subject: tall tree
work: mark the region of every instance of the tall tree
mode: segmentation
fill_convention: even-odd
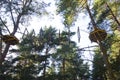
[[[52,56],[52,60],[54,67],[53,66],[54,70],[56,70],[58,71],[54,71],[53,75],[52,73],[49,73],[48,75],[48,79],[51,76],[56,76],[53,78],[60,80],[66,80],[81,79],[88,79],[89,77],[89,72],[88,65],[83,63],[83,59],[82,59],[80,54],[82,53],[77,53],[76,51],[77,47],[74,41],[70,40],[71,41],[67,41],[69,40],[68,34],[69,36],[69,33],[65,31],[64,30],[61,34],[59,40],[60,38],[60,44],[57,49],[56,54],[55,52]],[[74,35],[74,32],[72,32],[71,31],[70,36]]]
[[[40,31],[41,32],[37,35],[34,34],[34,30],[30,31],[32,32],[26,35],[24,35],[23,40],[22,38],[21,42],[18,47],[18,50],[13,49],[9,51],[11,51],[17,53],[16,56],[18,56],[7,61],[7,59],[4,63],[3,61],[4,64],[0,67],[2,67],[0,73],[0,78],[4,79],[3,77],[7,76],[10,77],[8,76],[12,77],[8,79],[22,80],[20,79],[27,80],[34,80],[38,78],[40,75],[40,79],[45,80],[46,78],[46,74],[47,68],[49,64],[49,58],[51,54],[51,52],[50,52],[52,48],[55,48],[58,44],[58,34],[56,33],[56,29],[51,27],[47,28],[45,27],[43,30],[41,27]],[[8,71],[6,70],[7,66],[8,66]],[[44,74],[38,75],[43,72],[42,71],[44,72],[42,73]],[[10,63],[7,65],[6,62]],[[3,76],[2,78],[2,75],[5,75]],[[5,69],[4,67],[5,65]],[[6,73],[8,74],[5,74]]]
[[[29,19],[31,15],[37,14],[36,13],[40,15],[42,13],[43,9],[46,5],[39,1],[35,0],[3,0],[5,1],[0,1],[0,13],[1,11],[0,16],[1,16],[0,19],[1,22],[7,30],[7,32],[8,30],[7,35],[14,36],[16,33],[19,27],[19,29],[20,29],[19,25],[29,20],[26,19]],[[10,47],[10,45],[8,42],[5,46],[5,48],[0,55],[1,56],[0,59],[0,63],[1,65],[4,60]],[[13,25],[10,25],[11,24]]]
[[[73,0],[75,1],[71,0],[65,1],[66,0],[62,0],[60,1],[56,1],[58,8],[58,13],[59,13],[63,16],[64,20],[64,23],[65,27],[68,27],[72,26],[73,22],[77,19],[78,14],[80,5],[82,1],[83,0]]]
[[[112,66],[113,72],[115,76],[117,72],[118,71],[115,71],[117,67],[115,69],[115,66],[118,61],[115,61],[115,58],[119,59],[118,58],[120,57],[118,57],[119,55],[115,57],[116,54],[119,54],[119,47],[117,47],[118,45],[116,44],[119,44],[118,35],[115,34],[119,34],[119,10],[120,4],[119,6],[119,1],[112,1],[108,0],[104,1],[106,0],[99,1],[101,0],[97,0],[95,1],[94,2],[93,8],[94,10],[94,17],[96,18],[96,22],[97,24],[98,25],[102,28],[106,29],[107,31],[109,30],[112,32],[108,33],[110,32],[107,33],[109,34],[105,41],[105,45],[109,55],[108,54],[109,59],[109,63],[110,62]],[[115,77],[118,79],[119,79],[117,76]],[[111,62],[112,62],[114,63],[111,63]]]
[[[56,32],[56,29],[51,27],[47,28],[46,29],[46,26],[44,30],[41,29],[43,28],[41,28],[39,36],[39,38],[40,42],[39,40],[40,43],[43,42],[45,52],[44,55],[48,56],[46,55],[51,55],[49,54],[52,48],[56,48],[56,46],[57,46],[59,42],[57,41],[59,36],[58,35]],[[44,79],[42,80],[46,80],[46,74],[47,64],[50,62],[47,60],[45,60],[44,64],[43,77]]]

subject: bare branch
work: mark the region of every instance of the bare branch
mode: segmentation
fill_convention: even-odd
[[[18,17],[17,18],[16,22],[14,26],[14,31],[13,29],[12,35],[14,35],[16,33],[19,26],[20,18],[22,17],[22,13],[19,13]]]
[[[0,16],[0,19],[2,23],[6,28],[10,35],[10,29],[9,31],[8,27],[4,22]]]
[[[9,0],[9,6],[11,17],[14,25],[15,27],[15,22],[12,10],[11,5],[12,7],[11,1]]]

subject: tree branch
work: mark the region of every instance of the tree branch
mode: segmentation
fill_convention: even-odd
[[[4,22],[0,16],[0,19],[2,23],[6,28],[10,35],[10,29],[9,31],[8,27]]]
[[[120,28],[120,23],[116,17],[111,9],[107,3],[106,4],[112,15],[114,19],[117,23]]]
[[[13,31],[11,35],[14,35],[16,33],[19,26],[20,18],[22,17],[22,13],[19,13],[18,17],[17,18],[16,23],[15,23]]]
[[[10,0],[9,1],[9,7],[11,16],[13,23],[14,27],[15,26],[15,22],[12,10],[12,7],[11,9],[12,4]]]
[[[1,55],[0,60],[0,64],[1,66],[3,61],[4,61],[8,51],[10,46],[9,44],[6,44],[6,46],[2,54]]]

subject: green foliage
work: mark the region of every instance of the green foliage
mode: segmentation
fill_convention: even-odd
[[[58,11],[57,9],[58,13],[61,13],[64,19],[64,23],[65,27],[70,27],[76,19],[77,17],[77,13],[78,15],[80,5],[82,0],[67,0],[69,1],[63,0],[59,0],[61,1],[58,1],[57,5],[58,7]]]
[[[39,16],[37,15],[41,16],[41,13],[42,15],[45,11],[46,13],[45,7],[48,6],[48,5],[43,2],[36,0],[2,0],[4,1],[0,1],[0,24],[1,22],[4,27],[3,30],[0,30],[1,31],[3,31],[5,28],[6,33],[5,31],[5,34],[14,36],[17,32],[19,28],[19,30],[24,27],[26,26],[22,24],[25,24],[26,23],[26,21],[28,26],[28,22],[33,15],[36,16],[36,15]],[[8,53],[10,46],[10,44],[6,43],[8,44],[4,45],[3,54],[1,51],[0,54],[0,66],[4,60],[5,60],[6,56]],[[18,25],[22,25],[21,27]],[[30,49],[29,47],[28,51]],[[2,56],[3,55],[5,56]]]
[[[72,32],[70,34],[66,32],[63,31],[60,36],[60,41],[61,39],[60,44],[61,45],[57,48],[57,52],[52,55],[53,61],[54,62],[53,65],[57,67],[51,67],[54,68],[53,70],[57,69],[57,73],[55,75],[55,72],[47,74],[50,76],[52,74],[54,76],[56,76],[55,79],[62,80],[60,79],[65,80],[73,80],[78,78],[81,79],[88,79],[90,75],[89,72],[88,65],[83,63],[83,58],[82,60],[81,55],[78,55],[80,54],[76,52],[77,47],[75,42],[70,40],[70,42],[68,36],[68,35],[72,35],[71,36],[75,34]]]
[[[12,65],[10,62],[11,61],[5,61],[1,67],[0,65],[0,79],[3,80],[9,80],[7,79],[11,80],[14,80],[11,75],[11,71]]]
[[[119,22],[119,16],[120,18],[119,14],[120,2],[118,1],[104,0],[100,1],[102,0],[95,0],[93,6],[94,14],[94,18],[96,18],[96,21],[98,26],[111,31],[110,34],[108,31],[108,36],[105,41],[105,43],[104,41],[105,47],[107,50],[108,55],[109,59],[110,62],[112,67],[113,73],[117,79],[118,80],[119,80],[119,60],[118,62],[119,56],[119,49],[120,51],[119,44],[119,33],[120,33],[119,29],[116,28],[119,28],[119,24],[117,22],[114,17],[116,17],[118,20]],[[97,76],[98,74],[98,77],[106,77],[102,75],[106,75],[105,74],[104,72],[100,72],[99,68],[100,69],[102,68],[104,69],[104,66],[99,66],[103,63],[101,63],[98,61],[97,62],[101,64],[99,65],[95,63],[93,63],[93,71],[94,75],[96,75]],[[109,5],[110,9],[107,7],[106,2]],[[101,56],[99,55],[98,55],[98,58]],[[98,59],[97,59],[96,57],[96,61],[97,60],[100,60]],[[99,70],[99,73],[96,72]],[[95,58],[96,56],[94,56],[94,60]],[[93,76],[93,77],[94,78],[96,76]],[[113,12],[114,16],[112,14]],[[97,67],[97,69],[94,68]],[[111,8],[111,12],[110,10]],[[104,71],[106,70],[102,70]],[[107,75],[105,76],[107,77]],[[97,79],[96,77],[95,79]]]
[[[14,67],[14,71],[13,69],[15,75],[16,74],[15,76],[14,74],[14,78],[18,79],[16,80],[22,80],[20,79],[25,80],[32,80],[36,79],[37,75],[39,75],[40,71],[43,69],[43,65],[41,63],[47,59],[49,57],[45,56],[41,56],[36,54],[34,55],[30,54],[26,55],[27,54],[22,54],[22,55],[14,59],[13,59],[12,63],[13,61],[15,65],[16,64]]]
[[[117,55],[115,59],[111,59],[112,67],[114,69],[114,73],[117,78],[117,80],[119,80],[120,78],[120,55],[118,55],[118,57]]]
[[[42,27],[38,35],[38,39],[39,37],[38,41],[39,39],[42,44],[42,41],[44,45],[45,43],[50,46],[52,47],[53,46],[58,44],[57,39],[58,41],[58,37],[59,37],[57,33],[56,34],[57,30],[56,29],[51,27],[47,28],[45,27],[44,31],[43,32]]]
[[[120,32],[119,30],[115,30],[114,33],[114,37],[113,35],[112,40],[110,48],[111,48],[110,51],[111,53],[109,58],[112,65],[112,67],[114,71],[114,73],[118,80],[120,79],[119,75],[120,77],[120,75],[118,74],[120,74],[119,71],[120,71],[119,67],[120,67],[119,63],[120,63],[119,61],[120,57],[120,37],[119,39],[120,35],[119,36]]]
[[[95,0],[93,3],[94,16],[96,20],[96,22],[99,26],[99,27],[103,26],[107,28],[104,29],[108,29],[109,27],[113,29],[113,30],[117,29],[115,28],[119,26],[116,25],[118,25],[115,20],[110,10],[111,9],[113,13],[115,16],[115,17],[119,17],[119,4],[120,2],[118,1],[103,0]],[[107,3],[109,5],[110,9],[107,7]]]
[[[23,55],[22,57],[17,57],[9,61],[8,59],[8,61],[4,61],[4,62],[0,69],[0,79],[3,80],[9,80],[7,79],[12,80],[32,80],[36,79],[36,75],[38,75],[40,70],[44,69],[43,68],[41,65],[37,65],[38,63],[38,61],[34,59],[38,59],[36,57],[33,59],[29,58],[26,56],[25,55],[23,59]],[[42,58],[41,56],[40,58]]]
[[[93,58],[93,63],[92,76],[92,80],[97,80],[95,79],[100,80],[106,80],[106,70],[105,65],[103,59],[103,57],[100,51],[99,50],[99,49],[95,51],[94,60]]]

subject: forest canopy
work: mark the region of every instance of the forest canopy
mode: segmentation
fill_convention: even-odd
[[[48,0],[50,1],[44,0],[0,0],[0,80],[119,80],[120,78],[120,0]],[[81,47],[82,44],[87,44],[85,47]],[[89,45],[87,41],[87,37],[89,40]],[[88,35],[81,35],[85,33]],[[89,58],[85,58],[86,55]],[[89,21],[84,21],[87,19]],[[45,23],[44,25],[40,23]],[[63,29],[61,29],[62,27],[63,25]],[[50,24],[50,26],[47,25]],[[79,26],[76,25],[79,24]],[[86,25],[88,26],[83,26]]]

